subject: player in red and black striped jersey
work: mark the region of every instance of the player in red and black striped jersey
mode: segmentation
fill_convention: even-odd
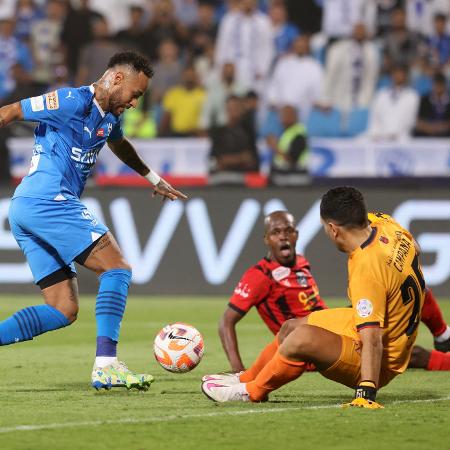
[[[319,295],[319,290],[310,270],[309,262],[301,255],[296,254],[295,249],[298,236],[293,217],[290,213],[278,211],[266,216],[264,223],[264,241],[268,249],[268,255],[251,268],[247,270],[236,287],[220,323],[219,332],[223,345],[233,371],[240,372],[244,368],[239,352],[235,327],[238,321],[254,306],[271,331],[276,334],[285,321],[292,318],[304,317],[313,311],[325,309],[326,305]]]
[[[309,262],[301,255],[296,255],[291,267],[280,264],[277,260],[266,257],[261,260],[254,266],[247,270],[236,287],[228,305],[232,309],[242,316],[246,314],[251,307],[255,307],[263,320],[271,331],[276,334],[285,321],[292,318],[303,317],[314,311],[324,309],[326,306],[320,297],[317,285],[311,273]]]
[[[252,307],[256,307],[261,317],[271,331],[276,334],[285,321],[292,318],[301,318],[315,311],[328,308],[320,296],[318,287],[311,273],[309,263],[304,256],[296,254],[295,249],[298,236],[293,216],[289,212],[278,211],[266,216],[264,223],[264,241],[268,249],[268,255],[246,271],[235,289],[219,325],[219,334],[225,351],[233,372],[240,372],[245,369],[240,356],[236,332],[236,325]],[[430,370],[450,370],[450,353],[446,354],[435,350],[430,351],[415,346],[409,367],[422,368]],[[448,329],[438,305],[431,292],[427,291],[426,298],[421,319],[435,336]],[[442,351],[447,352],[448,341],[444,341]],[[369,213],[369,219],[374,222],[373,215]],[[440,350],[439,343],[435,343],[435,347]]]

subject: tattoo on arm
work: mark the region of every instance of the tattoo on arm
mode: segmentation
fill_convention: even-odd
[[[120,143],[110,145],[110,147],[119,159],[142,176],[145,176],[149,170],[144,161],[140,157],[137,153],[134,147],[128,140],[124,138]]]

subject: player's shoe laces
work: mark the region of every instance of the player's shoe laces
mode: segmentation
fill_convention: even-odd
[[[240,372],[238,373],[222,373],[216,374],[206,375],[202,377],[202,382],[209,381],[220,383],[224,383],[230,385],[235,384],[239,384],[240,382],[239,376],[244,372]]]
[[[92,377],[92,386],[96,389],[110,389],[113,387],[125,387],[128,389],[148,390],[154,379],[151,375],[145,374],[137,374],[129,370],[125,364],[125,363],[119,361],[102,368],[96,367],[93,368]]]
[[[233,384],[227,384],[214,381],[204,381],[201,387],[204,394],[210,399],[216,402],[241,401],[250,401],[249,395],[246,389],[245,383]]]

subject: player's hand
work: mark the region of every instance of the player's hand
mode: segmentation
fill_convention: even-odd
[[[187,199],[188,197],[183,193],[173,188],[168,182],[161,178],[158,184],[153,187],[154,191],[152,195],[154,197],[158,195],[162,196],[163,202],[167,197],[171,200],[182,199]]]
[[[385,407],[375,401],[370,400],[363,398],[354,398],[350,403],[346,403],[342,404],[342,408],[355,407],[370,409],[382,409]]]

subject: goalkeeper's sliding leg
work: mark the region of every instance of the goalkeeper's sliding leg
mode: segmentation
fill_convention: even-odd
[[[349,405],[376,408],[382,407],[375,401],[377,389],[387,384],[398,372],[391,371],[384,367],[380,370],[382,353],[379,354],[379,360],[375,362],[375,371],[379,373],[371,379],[363,379],[361,375],[362,362],[361,339],[352,322],[353,313],[351,309],[344,308],[316,312],[305,318],[296,320],[296,326],[286,335],[285,327],[292,327],[292,322],[283,327],[273,343],[266,347],[259,359],[272,355],[251,381],[236,383],[229,383],[224,379],[204,379],[201,390],[211,399],[220,402],[235,400],[259,402],[267,400],[271,392],[300,377],[307,370],[307,365],[312,363],[323,376],[355,389],[355,398]],[[257,361],[249,370],[261,365],[261,361]],[[369,359],[369,366],[374,362]],[[380,333],[379,328],[375,333]],[[367,366],[363,370],[368,371]]]

